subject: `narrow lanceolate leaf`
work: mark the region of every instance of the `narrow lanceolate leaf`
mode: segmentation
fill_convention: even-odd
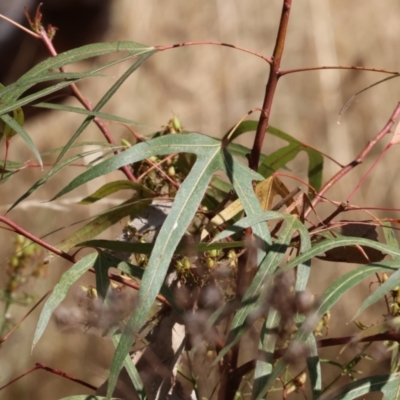
[[[318,353],[317,343],[314,335],[309,335],[308,339],[307,339],[305,344],[308,349],[309,353],[307,357],[307,368],[309,372],[310,382],[311,388],[312,390],[313,400],[319,400],[322,389],[322,374],[321,365]]]
[[[382,392],[384,395],[384,400],[400,400],[400,374],[397,373],[389,375],[380,375],[363,378],[345,385],[332,393],[323,396],[320,400],[350,400],[357,399],[372,392]]]
[[[98,112],[103,108],[105,104],[109,101],[116,92],[125,81],[146,59],[156,52],[153,47],[145,50],[141,49],[138,50],[138,53],[133,53],[140,56],[127,70],[111,87],[98,102],[93,109],[93,111]],[[69,149],[94,118],[93,116],[88,116],[64,147],[57,159],[55,163],[56,164],[60,161]]]
[[[144,124],[128,119],[120,117],[114,115],[101,112],[97,112],[92,110],[87,110],[87,109],[59,104],[55,104],[42,102],[40,103],[34,104],[34,107],[71,112],[88,116],[100,118],[104,120],[108,120],[118,122],[125,124],[138,126],[145,127],[149,127],[148,125]]]
[[[81,200],[78,204],[91,204],[100,200],[118,191],[123,190],[132,190],[136,191],[140,194],[145,197],[150,197],[156,195],[153,191],[149,189],[145,186],[141,184],[127,180],[118,180],[106,184],[97,190],[91,195]]]
[[[121,167],[141,161],[154,155],[165,155],[173,153],[194,153],[198,155],[213,151],[220,146],[220,142],[207,136],[195,133],[190,133],[183,135],[170,135],[156,138],[149,141],[140,143],[113,157],[96,165],[89,170],[80,175],[72,181],[52,199],[55,199],[70,192],[76,188],[96,178],[116,170]]]
[[[263,212],[244,217],[235,223],[230,226],[226,229],[215,236],[212,242],[215,242],[226,238],[243,230],[253,226],[259,223],[276,219],[290,219],[294,217],[292,215],[286,214],[280,212],[272,211],[265,211]]]
[[[331,249],[344,246],[353,246],[358,245],[368,247],[382,251],[384,253],[398,257],[400,256],[400,249],[377,242],[372,240],[356,237],[337,237],[339,238],[326,240],[314,246],[309,250],[295,258],[277,271],[276,274],[280,274],[285,272],[293,268],[299,264],[311,259]],[[376,263],[376,265],[380,265],[380,263]]]
[[[43,176],[36,182],[21,196],[15,201],[9,209],[8,212],[14,208],[22,201],[28,197],[38,189],[50,179],[59,172],[68,166],[81,159],[85,157],[96,153],[102,151],[102,149],[93,150],[78,154],[67,159],[53,168]]]
[[[294,226],[297,216],[291,216],[291,219],[287,220],[285,226],[276,242],[269,247],[268,252],[261,264],[251,284],[243,296],[242,303],[247,305],[241,307],[234,317],[231,324],[226,345],[219,353],[213,363],[217,363],[243,335],[250,327],[246,320],[250,313],[257,308],[266,296],[266,290],[264,290],[269,284],[271,276],[280,263],[287,249],[294,232]]]
[[[9,115],[5,114],[5,115],[0,116],[0,119],[14,131],[18,133],[32,151],[39,163],[42,168],[43,165],[42,160],[40,155],[35,145],[29,135],[17,121]]]
[[[360,307],[357,311],[353,319],[357,318],[364,310],[372,305],[378,301],[383,299],[385,295],[395,288],[399,286],[400,278],[400,269],[393,273],[393,274],[370,295],[366,298]],[[399,269],[400,265],[400,260],[395,260],[395,264]]]
[[[96,240],[90,240],[78,243],[78,246],[94,247],[98,248],[107,249],[117,252],[125,252],[139,254],[151,254],[155,244],[149,243],[136,243],[126,242],[115,240],[115,241],[100,239]],[[213,244],[203,243],[198,243],[191,247],[189,253],[194,250],[200,253],[203,252],[208,252],[212,250],[219,250],[237,248],[242,248],[246,246],[246,241],[233,241],[234,242],[211,243]],[[188,248],[186,244],[182,244],[177,247],[174,254],[181,254],[188,255]]]
[[[154,48],[131,42],[115,42],[111,43],[102,43],[87,45],[65,52],[50,58],[38,64],[19,78],[17,82],[20,84],[19,90],[14,91],[10,97],[8,93],[3,96],[2,100],[5,103],[12,99],[16,99],[30,87],[26,82],[27,78],[32,78],[40,76],[45,76],[66,65],[94,57],[107,54],[121,52],[128,53],[129,57],[138,56],[142,56],[146,54],[157,52]]]
[[[394,270],[394,264],[393,260],[388,262],[382,262],[360,267],[340,277],[334,284],[329,287],[321,297],[318,309],[311,315],[305,321],[289,347],[288,352],[291,352],[291,346],[304,345],[315,326],[323,315],[348,291],[360,283],[364,279],[377,272]],[[256,399],[261,400],[265,395],[273,386],[275,382],[287,365],[285,359],[281,358],[276,364],[267,382]]]
[[[309,184],[319,191],[322,181],[323,159],[322,154],[311,147],[306,145],[284,132],[280,130],[270,126],[267,130],[268,133],[288,142],[289,146],[284,150],[280,149],[269,158],[263,159],[260,160],[262,164],[259,171],[262,175],[269,176],[271,175],[271,170],[275,171],[277,167],[283,167],[285,161],[287,162],[296,157],[299,152],[304,151],[306,152],[309,159],[308,172]],[[249,120],[241,123],[230,138],[230,140],[233,140],[244,133],[257,130],[258,122]],[[283,160],[279,162],[279,158],[283,158]]]
[[[280,316],[277,310],[270,308],[267,319],[264,324],[260,333],[259,350],[260,357],[257,359],[254,374],[254,381],[252,394],[252,398],[256,398],[265,384],[267,382],[273,368],[274,353],[277,337],[275,330],[279,327]]]
[[[142,280],[137,307],[133,316],[128,322],[115,354],[110,373],[107,395],[111,395],[115,387],[120,369],[122,365],[121,360],[128,352],[134,341],[134,335],[144,323],[149,310],[164,281],[174,251],[196,212],[213,174],[221,168],[220,146],[219,145],[198,156],[196,162],[189,174],[182,184],[176,196],[173,206],[160,231],[156,241]]]
[[[146,400],[146,394],[144,388],[144,386],[138,371],[132,359],[128,353],[123,361],[124,366],[127,371],[133,385],[140,400]],[[119,342],[121,338],[121,334],[114,334],[112,339],[115,347],[117,348]]]
[[[232,184],[237,194],[245,212],[249,216],[262,212],[263,210],[252,185],[253,180],[262,180],[261,176],[243,165],[233,158],[225,149],[223,155],[223,164],[224,170]],[[253,234],[255,238],[257,246],[257,266],[259,266],[266,253],[267,247],[271,245],[271,236],[267,225],[263,222],[258,222],[252,225]]]
[[[381,225],[383,229],[382,229],[384,234],[385,240],[387,244],[388,245],[395,248],[399,248],[399,245],[394,231],[390,222],[383,222]]]
[[[40,339],[49,321],[54,310],[58,307],[65,297],[70,287],[86,272],[95,264],[98,259],[98,253],[91,253],[83,258],[69,269],[68,271],[64,273],[59,282],[55,287],[52,293],[45,303],[40,315],[38,323],[36,328],[32,345],[32,350]]]
[[[88,223],[70,236],[55,246],[63,251],[67,252],[79,243],[89,240],[96,236],[125,217],[129,215],[134,216],[141,212],[151,203],[151,199],[136,200],[138,199],[131,199],[114,208],[105,212]]]
[[[311,267],[311,260],[308,260],[302,263],[297,266],[296,277],[296,281],[295,288],[296,292],[304,291],[306,288],[310,273]],[[295,222],[295,229],[298,231],[300,239],[300,254],[304,253],[312,248],[311,243],[310,237],[308,231],[298,218]]]

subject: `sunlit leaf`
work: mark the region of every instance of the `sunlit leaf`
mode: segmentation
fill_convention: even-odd
[[[344,385],[332,393],[322,396],[320,400],[350,400],[357,399],[372,392],[382,392],[384,395],[384,400],[398,400],[400,397],[400,374],[398,373],[388,375],[381,375],[368,377],[359,379],[356,381]]]
[[[58,283],[49,297],[46,301],[40,315],[35,332],[32,345],[32,350],[40,339],[46,328],[53,312],[60,304],[64,299],[70,287],[86,272],[98,261],[98,253],[96,252],[88,255],[83,258],[75,264],[63,274]]]

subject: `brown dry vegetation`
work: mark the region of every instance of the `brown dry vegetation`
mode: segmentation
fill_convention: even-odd
[[[231,49],[214,46],[195,46],[160,53],[149,60],[130,78],[104,110],[148,125],[144,132],[150,133],[166,123],[175,112],[187,129],[220,137],[250,109],[261,106],[269,67],[260,59]],[[326,153],[345,164],[354,158],[366,142],[383,127],[399,99],[400,80],[393,79],[360,96],[342,116],[338,125],[338,112],[351,95],[386,75],[370,72],[329,70],[294,74],[281,79],[272,110],[271,124]],[[286,69],[322,65],[356,65],[400,71],[400,63],[397,49],[400,36],[400,3],[395,0],[352,0],[310,0],[294,2],[282,67]],[[104,40],[129,40],[150,45],[160,45],[199,40],[212,40],[235,44],[268,55],[272,53],[282,2],[253,0],[241,1],[162,0],[146,1],[115,0],[111,3],[110,24]],[[58,368],[98,386],[106,376],[112,353],[112,342],[94,335],[78,333],[67,335],[50,326],[31,356],[30,351],[32,337],[38,315],[37,311],[2,348],[0,386],[38,362]],[[72,204],[75,200],[91,193],[103,183],[99,179],[71,197],[43,204],[81,169],[72,167],[69,172],[52,181],[30,199],[9,214],[11,218],[38,236],[44,235],[55,229],[99,212],[105,205],[85,207]],[[398,207],[399,190],[396,180],[399,170],[398,160],[399,148],[393,147],[352,201],[359,206]],[[37,371],[0,393],[0,399],[53,399],[82,392],[86,389],[42,371]],[[59,112],[39,114],[25,124],[40,151],[63,145],[83,120],[79,116]],[[334,309],[331,330],[332,335],[353,333],[355,328],[349,324],[347,332],[337,331],[335,318],[349,321],[368,291],[368,283],[350,293]],[[1,213],[41,175],[41,170],[37,169],[21,173],[19,184],[13,179],[0,187]],[[339,202],[347,196],[383,148],[382,142],[365,161],[327,194]],[[353,266],[320,262],[320,269],[315,268],[310,284],[317,296],[334,279]],[[86,97],[94,104],[126,66],[119,65],[104,78],[87,80],[79,85]],[[50,289],[66,266],[65,262],[55,261],[49,266],[49,277],[26,289],[39,296]],[[12,144],[10,159],[23,160],[31,156],[23,143],[18,139]],[[1,260],[5,260],[12,248],[8,231],[0,231],[2,247]],[[305,157],[300,157],[290,166],[295,174],[306,176]],[[362,317],[365,323],[374,323],[384,308],[379,306]],[[85,140],[102,139],[99,131],[93,126],[85,132]],[[276,149],[280,145],[278,139],[267,137],[264,150]],[[116,138],[129,137],[129,131],[119,126],[112,126]],[[15,306],[11,310],[11,316],[17,320],[26,312],[25,308]],[[337,169],[333,163],[326,160],[324,178],[328,177]],[[56,243],[67,234],[65,230],[54,234],[50,241]],[[110,238],[117,236],[122,227],[116,226],[105,235]],[[248,135],[242,141],[250,143],[254,135]],[[287,180],[287,186],[294,187],[294,183]],[[81,69],[78,64],[68,70]],[[68,207],[61,208],[67,201]]]

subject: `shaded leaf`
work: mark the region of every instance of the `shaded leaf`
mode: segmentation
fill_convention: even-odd
[[[291,146],[286,148],[286,150],[278,153],[278,157],[283,157],[289,160],[295,158],[300,151],[306,151],[309,160],[308,173],[309,184],[317,190],[321,189],[323,165],[323,157],[321,153],[311,147],[306,145],[282,131],[273,127],[269,126],[267,130],[268,133],[288,142]],[[244,133],[254,131],[257,129],[258,121],[252,121],[248,120],[241,123],[234,132],[230,139],[232,141],[237,137]],[[276,160],[277,153],[271,158],[264,160],[260,159],[263,167],[260,166],[259,172],[263,175],[268,176],[270,175],[271,170],[275,170],[274,165],[277,161]],[[279,164],[283,167],[283,162]],[[310,193],[311,197],[314,195]]]
[[[377,272],[391,270],[395,269],[393,261],[362,266],[342,276],[324,292],[320,300],[319,306],[315,312],[309,315],[296,335],[289,346],[287,353],[289,355],[292,349],[305,344],[309,336],[321,317],[349,290],[354,287],[367,277]],[[273,386],[276,380],[284,370],[287,364],[286,358],[281,358],[276,364],[266,383],[256,399],[261,400],[265,395]]]
[[[30,137],[27,133],[22,127],[17,120],[6,114],[1,116],[0,117],[0,118],[6,125],[10,127],[12,131],[17,132],[26,143],[33,153],[38,161],[41,167],[43,167],[43,163],[40,155],[35,145]],[[23,118],[20,117],[20,121],[23,121]],[[6,132],[6,130],[8,129],[4,128]]]
[[[106,184],[97,190],[91,195],[81,200],[78,204],[91,204],[100,200],[118,191],[123,190],[134,190],[143,195],[147,198],[156,195],[153,191],[149,189],[145,186],[141,184],[127,180],[118,180]]]
[[[96,153],[103,150],[96,149],[75,155],[71,157],[54,167],[41,178],[36,182],[21,196],[12,204],[8,211],[12,210],[14,208],[22,201],[28,197],[38,189],[44,184],[51,178],[63,169],[76,161],[81,159],[85,157]]]
[[[88,223],[68,237],[56,245],[56,247],[63,251],[67,252],[79,243],[86,241],[96,236],[111,226],[119,222],[123,218],[129,215],[134,216],[142,211],[151,203],[151,199],[146,199],[138,200],[135,198],[127,201],[118,206],[111,209],[103,213]]]

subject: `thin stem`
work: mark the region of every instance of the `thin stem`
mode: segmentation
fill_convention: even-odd
[[[357,166],[363,162],[365,158],[370,152],[377,142],[381,140],[387,133],[389,133],[396,120],[400,114],[400,103],[398,103],[388,121],[374,139],[370,140],[356,158],[337,173],[327,182],[319,192],[317,196],[312,200],[312,206],[314,207],[320,202],[323,195],[336,183]],[[311,211],[311,206],[304,212],[306,217]]]
[[[346,202],[349,202],[354,195],[364,182],[385,154],[390,148],[393,144],[394,143],[388,143],[388,144],[385,148],[372,165],[361,179],[356,186],[348,196],[346,199]]]
[[[0,345],[6,341],[12,334],[22,323],[41,303],[51,292],[51,290],[50,290],[43,296],[42,297],[25,315],[9,332],[0,339]]]
[[[400,73],[396,71],[388,71],[390,70],[372,68],[357,66],[317,66],[315,67],[309,67],[286,70],[280,71],[280,76],[288,75],[289,74],[301,72],[305,72],[321,70],[348,70],[363,71],[383,73],[394,75],[399,75]]]
[[[251,50],[238,46],[226,43],[213,41],[194,41],[192,42],[185,42],[171,45],[161,46],[163,45],[157,46],[153,46],[159,51],[163,51],[181,47],[185,47],[199,45],[214,45],[228,47],[253,55],[266,61],[267,63],[272,64],[272,60],[265,56],[261,54]]]
[[[49,367],[44,365],[40,363],[36,363],[35,366],[21,375],[7,383],[7,384],[0,387],[0,391],[1,390],[9,386],[17,381],[22,378],[37,370],[42,369],[49,372],[67,379],[84,386],[92,390],[96,391],[97,389],[98,388],[82,380],[73,377],[60,370]]]
[[[273,54],[272,61],[263,104],[254,142],[252,150],[249,159],[249,167],[254,170],[258,170],[259,159],[267,128],[268,128],[271,109],[279,77],[280,77],[279,70],[283,53],[289,19],[292,0],[284,0],[282,10],[281,16],[275,47]]]
[[[5,224],[12,228],[14,232],[18,233],[34,242],[38,244],[42,247],[59,256],[71,262],[75,263],[76,261],[74,257],[63,251],[51,245],[45,241],[34,235],[29,232],[8,218],[0,214],[0,222]]]
[[[14,21],[8,18],[2,14],[0,14],[0,19],[2,19],[8,22],[22,30],[32,36],[37,39],[41,39],[41,36],[34,32],[28,29]]]

